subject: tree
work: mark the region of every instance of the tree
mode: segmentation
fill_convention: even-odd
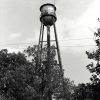
[[[95,35],[95,42],[97,46],[97,49],[95,51],[90,52],[86,51],[86,53],[89,59],[93,59],[95,62],[93,62],[85,67],[87,67],[87,68],[90,71],[90,73],[95,73],[95,75],[93,75],[91,79],[93,81],[93,83],[97,84],[96,83],[99,83],[100,82],[99,78],[100,79],[100,28],[98,30],[97,34],[96,32],[94,34]],[[97,82],[95,83],[95,82]]]
[[[24,54],[20,52],[16,53],[7,53],[9,52],[5,49],[0,51],[0,94],[4,96],[8,100],[12,98],[18,100],[23,100],[23,98],[27,98],[31,93],[31,98],[32,96],[34,97],[36,96],[35,93],[36,92],[34,88],[34,86],[33,86],[37,79],[35,75],[34,74],[34,65],[33,65],[28,61],[27,60]],[[36,94],[38,94],[37,92]]]
[[[29,46],[27,50],[25,50],[25,52],[28,56],[29,59],[30,57],[31,62],[34,63],[35,63],[36,67],[36,71],[39,76],[41,80],[41,82],[39,86],[40,86],[41,95],[44,95],[44,97],[48,97],[49,96],[54,95],[58,98],[61,98],[63,95],[65,91],[65,95],[66,98],[70,97],[71,91],[72,91],[73,83],[74,82],[71,82],[68,78],[64,78],[64,84],[65,90],[64,92],[63,89],[63,83],[62,79],[63,80],[61,76],[61,72],[57,61],[56,59],[56,55],[55,46],[51,46],[50,49],[51,47],[50,52],[50,64],[49,68],[50,66],[49,71],[50,71],[49,76],[50,74],[49,79],[50,77],[49,82],[50,82],[48,87],[48,77],[47,79],[48,72],[47,57],[47,46],[45,45],[42,50],[42,53],[41,51],[37,51],[40,49],[36,46],[32,47]]]
[[[84,100],[86,97],[86,84],[82,83],[81,84],[77,84],[79,85],[75,87],[73,96],[75,100],[77,99],[78,100]]]
[[[82,84],[77,84],[79,85],[75,87],[74,91],[73,96],[75,100],[99,100],[97,98],[96,91],[94,91],[93,86],[93,84],[89,83],[84,84],[86,83],[80,83]]]
[[[63,89],[64,87],[64,93],[63,91],[59,93],[61,94],[58,95],[58,98],[63,97],[61,98],[65,98],[65,100],[70,100],[71,96],[74,92],[75,85],[73,80],[72,82],[70,79],[71,78],[64,78],[64,81],[63,86],[64,84]]]
[[[92,64],[89,64],[86,66],[87,68],[90,72],[91,74],[92,72],[92,77],[90,78],[92,82],[93,86],[92,86],[94,90],[95,91],[99,93],[100,96],[100,88],[96,88],[99,87],[100,87],[100,28],[96,30],[98,31],[94,33],[96,46],[97,46],[96,50],[95,50],[91,52],[86,51],[86,53],[88,57],[88,59],[92,59],[94,61],[90,63]]]
[[[47,66],[47,49],[45,45],[42,50],[41,62],[41,66],[40,63],[40,55],[41,51],[38,51],[38,47],[36,46],[32,46],[34,47],[28,47],[22,54],[21,52],[15,53],[8,53],[7,49],[4,49],[0,51],[0,96],[1,96],[3,100],[40,100],[42,95],[43,96],[46,97],[43,99],[47,99],[48,96],[54,95],[58,93],[59,94],[59,98],[63,93],[62,89],[62,81],[61,72],[59,66],[57,62],[56,57],[55,47],[53,46],[51,46],[50,57],[50,75],[49,86],[48,84],[47,71],[48,73]],[[64,81],[66,89],[66,97],[67,99],[69,95],[70,96],[73,84],[68,78],[65,78]],[[37,55],[38,53],[38,57]]]

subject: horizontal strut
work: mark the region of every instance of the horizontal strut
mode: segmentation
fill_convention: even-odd
[[[50,42],[55,42],[57,40],[50,40]],[[48,42],[46,41],[39,41],[42,42]]]

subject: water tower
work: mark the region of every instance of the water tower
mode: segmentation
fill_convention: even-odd
[[[51,26],[56,22],[57,18],[56,17],[56,12],[55,14],[56,10],[56,7],[52,4],[45,4],[40,7],[41,14],[40,21],[46,26]]]
[[[51,45],[51,42],[55,42],[56,46],[55,47],[57,54],[58,62],[60,70],[62,74],[61,76],[63,77],[63,72],[61,59],[59,46],[58,41],[57,33],[56,28],[55,22],[57,21],[56,13],[56,9],[55,5],[48,3],[47,4],[43,4],[40,8],[41,15],[40,18],[41,26],[40,30],[39,43],[38,45],[41,52],[42,55],[42,53],[43,43],[46,42],[47,46],[47,64],[46,69],[48,69],[48,73],[47,77],[49,81],[48,82],[48,86],[49,88],[50,79],[50,75],[49,77],[50,71],[50,53],[51,47],[50,49]],[[50,32],[51,26],[53,26],[54,32],[54,38],[56,39],[53,40],[52,41]],[[44,33],[44,28],[47,28],[47,33],[45,34]],[[46,41],[44,41],[44,34],[45,36],[46,34],[47,39],[46,37]],[[41,62],[41,58],[40,56],[40,60]]]

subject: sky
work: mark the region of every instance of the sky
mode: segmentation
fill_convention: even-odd
[[[55,4],[57,8],[56,15],[57,13],[57,20],[56,24],[58,37],[60,48],[61,55],[62,59],[63,67],[65,70],[65,76],[70,78],[70,79],[75,81],[76,84],[84,82],[89,82],[89,79],[91,75],[87,69],[86,70],[86,65],[90,63],[92,61],[88,60],[86,53],[85,55],[86,50],[87,51],[91,51],[95,49],[94,34],[93,34],[100,25],[97,20],[100,16],[99,10],[100,8],[100,4],[99,0],[55,0]],[[39,36],[40,26],[40,11],[39,9],[42,4],[47,3],[54,3],[54,0],[0,0],[0,49],[6,48],[11,52],[15,51],[15,52],[24,50],[28,45],[32,45],[37,44]]]

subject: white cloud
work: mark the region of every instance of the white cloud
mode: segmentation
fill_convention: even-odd
[[[15,39],[21,37],[21,33],[13,33],[12,35],[11,33],[9,37],[12,39]]]
[[[9,53],[15,52],[16,53],[20,51],[23,51],[19,49],[7,48]]]

